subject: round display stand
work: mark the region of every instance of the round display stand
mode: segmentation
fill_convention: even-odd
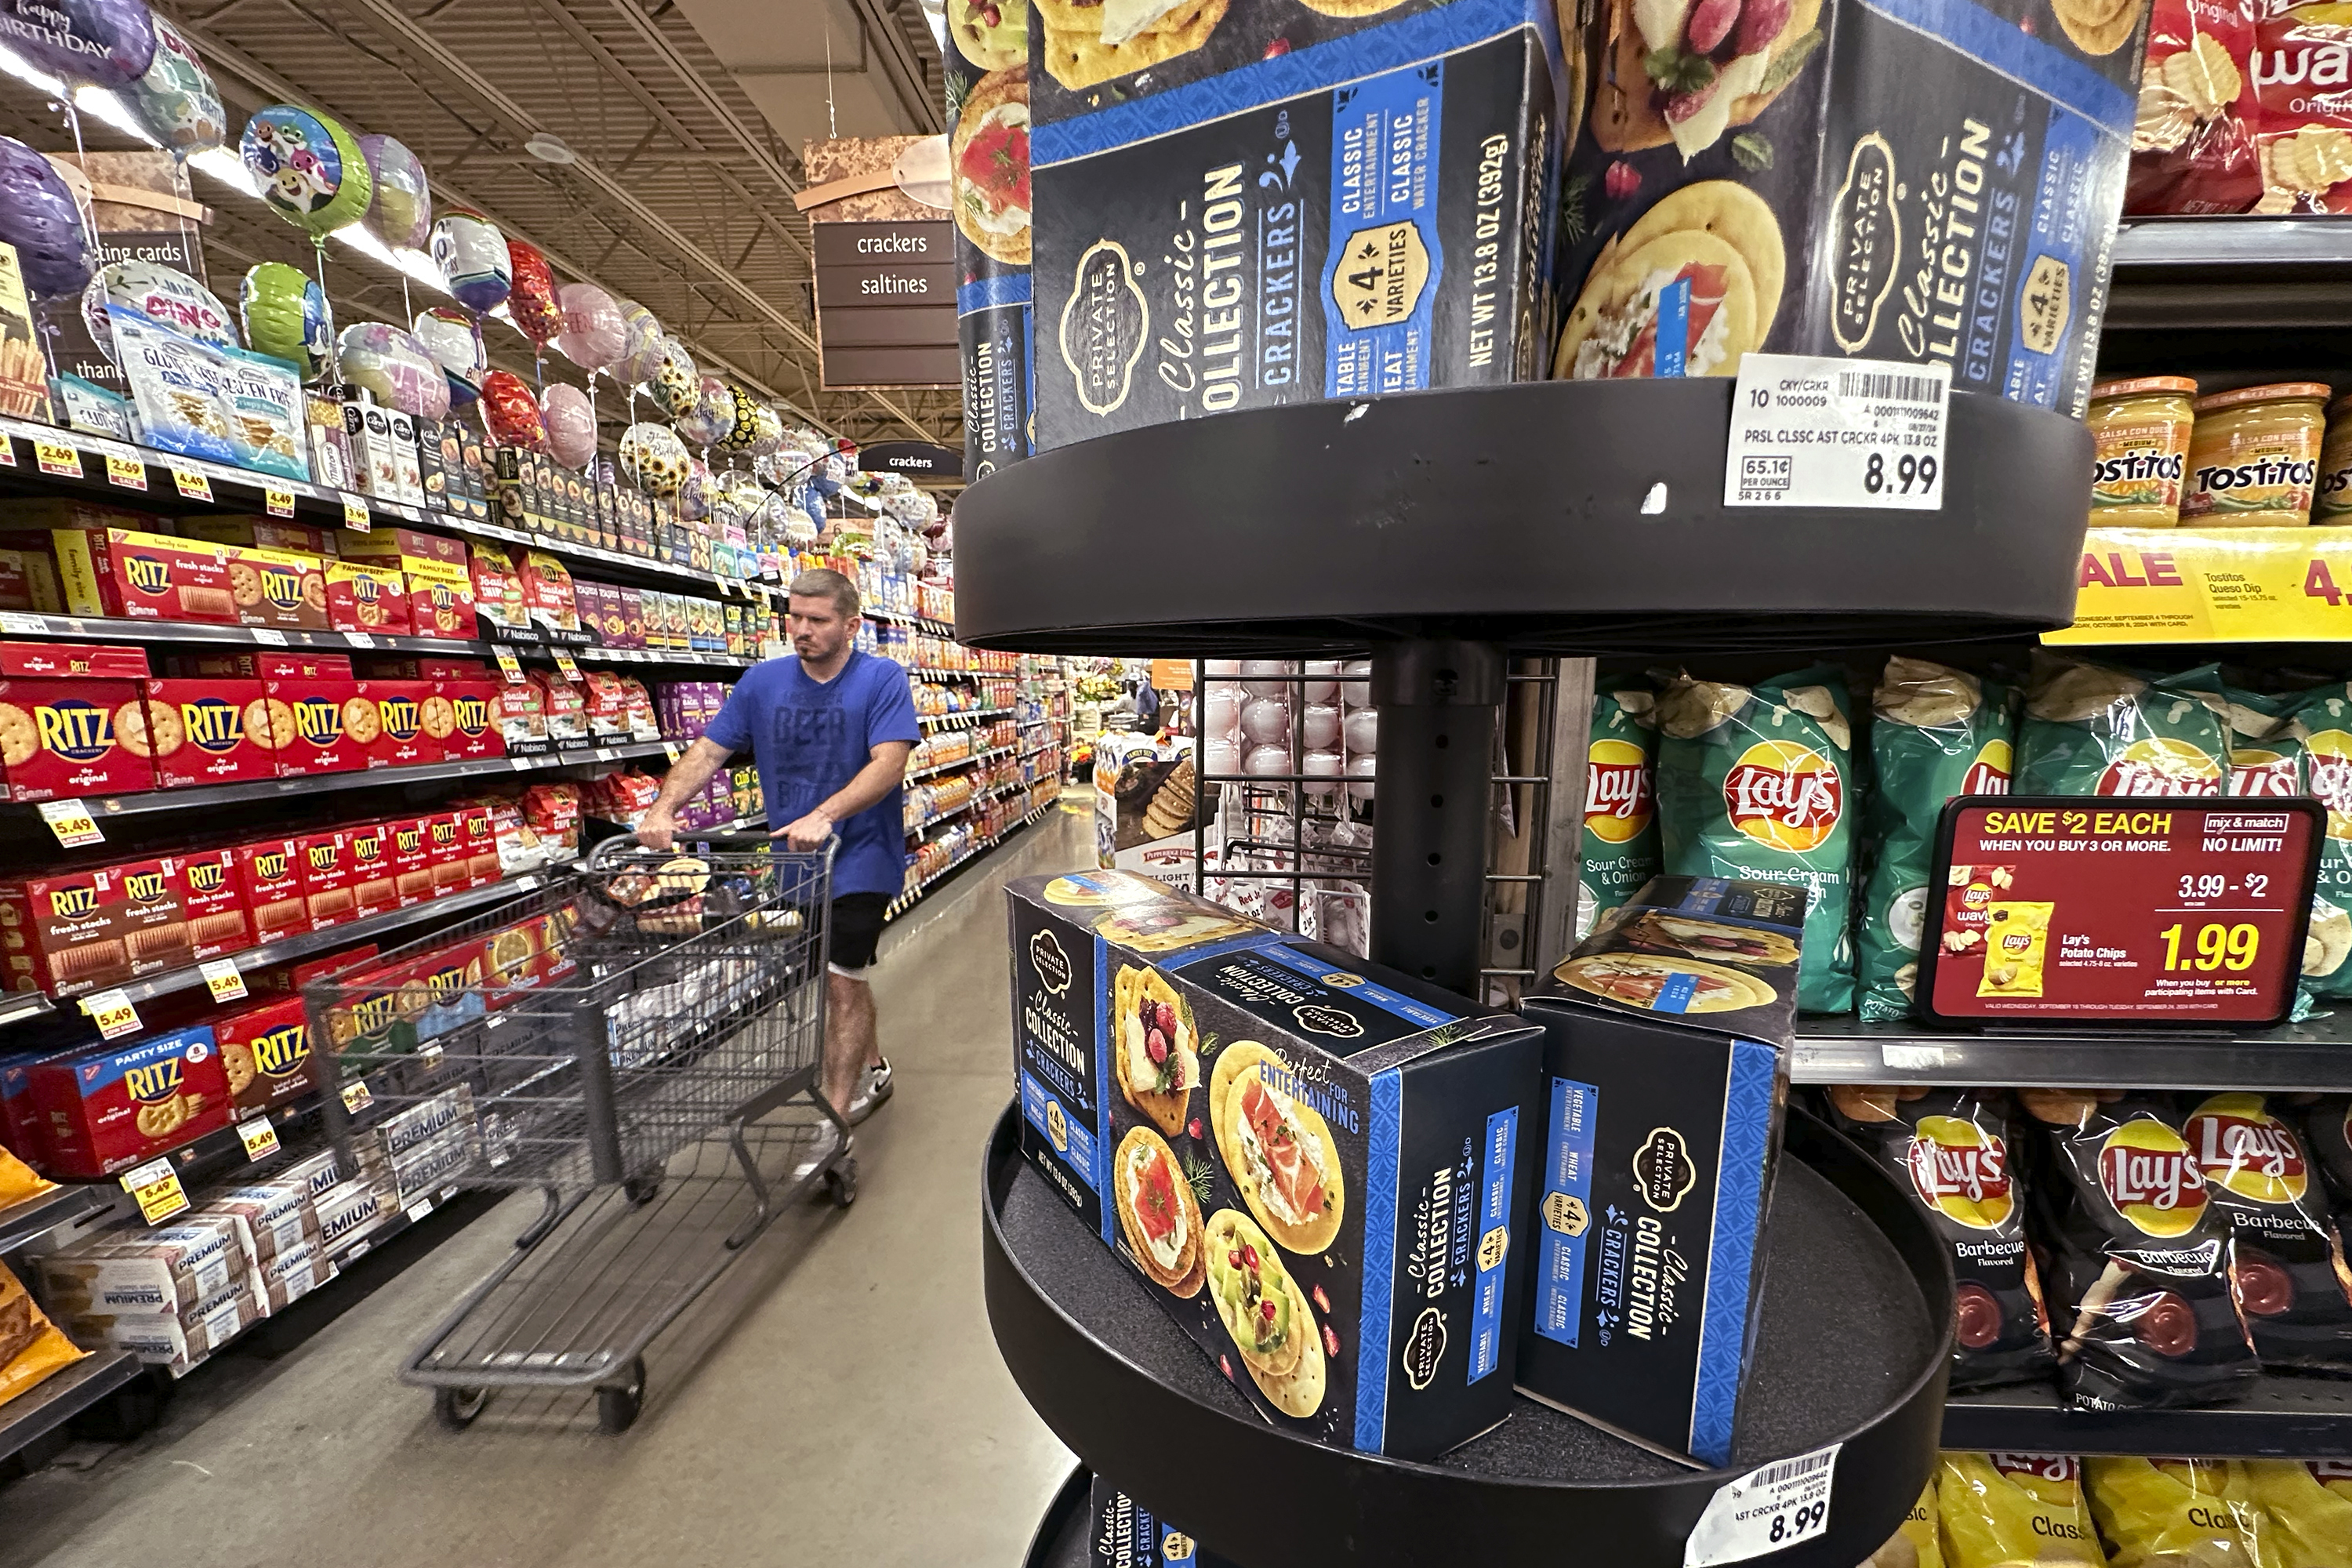
[[[958,637],[976,646],[1030,652],[1156,656],[1333,652],[1386,639],[1449,636],[1504,644],[1520,652],[1706,654],[2026,636],[2069,622],[2087,515],[2083,498],[2094,443],[2082,422],[1982,394],[1951,395],[1937,511],[1723,505],[1733,382],[1721,378],[1511,384],[1265,408],[1123,431],[1041,454],[980,479],[956,505]]]
[[[1024,1559],[1024,1568],[1092,1568],[1094,1561],[1089,1533],[1090,1475],[1084,1467],[1077,1467],[1061,1485],[1036,1528]],[[1156,1564],[1138,1564],[1135,1568],[1159,1568]]]
[[[1800,1111],[1792,1111],[1770,1211],[1755,1349],[1728,1469],[1695,1472],[1522,1396],[1501,1425],[1433,1463],[1407,1462],[1321,1445],[1268,1426],[1019,1152],[1017,1110],[1007,1109],[985,1157],[984,1289],[996,1342],[1025,1398],[1087,1465],[1241,1568],[1465,1562],[1491,1565],[1590,1561],[1621,1568],[1682,1568],[1686,1539],[1719,1488],[1754,1468],[1839,1444],[1825,1533],[1753,1560],[1774,1568],[1852,1568],[1885,1542],[1915,1501],[1935,1461],[1948,1366],[1952,1283],[1947,1254],[1904,1192],[1854,1148]]]

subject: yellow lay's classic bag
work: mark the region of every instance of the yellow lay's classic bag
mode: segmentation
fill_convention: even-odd
[[[2264,1518],[2242,1461],[2095,1456],[2084,1461],[2092,1513],[2112,1551],[2111,1568],[2280,1568],[2277,1553],[2265,1540]]]
[[[1941,1529],[1944,1568],[2002,1568],[2017,1564],[2082,1564],[2088,1568],[2105,1568],[2105,1562],[2083,1493],[2079,1461],[2064,1456],[1947,1452],[1942,1456],[1936,1486],[1937,1512]]]
[[[2277,1568],[2352,1568],[2352,1461],[2250,1460],[2244,1463],[2250,1492],[2263,1510],[2264,1545],[2276,1553]]]
[[[1931,1475],[1918,1500],[1893,1536],[1862,1564],[1860,1568],[1943,1568],[1935,1477]]]

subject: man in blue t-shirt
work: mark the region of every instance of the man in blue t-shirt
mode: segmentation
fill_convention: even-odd
[[[890,1068],[877,1048],[875,1002],[865,974],[875,956],[887,907],[904,889],[906,857],[901,787],[908,755],[921,735],[904,667],[854,648],[861,611],[857,588],[840,573],[814,568],[790,584],[788,628],[797,658],[765,660],[745,673],[717,716],[667,773],[659,797],[636,829],[641,843],[667,851],[678,832],[675,811],[737,752],[750,748],[759,769],[768,819],[793,850],[814,850],[837,832],[829,910],[828,993],[822,1089],[825,1101],[851,1124],[869,1114],[891,1091]],[[840,1145],[840,1129],[822,1123],[814,1163],[826,1163]]]

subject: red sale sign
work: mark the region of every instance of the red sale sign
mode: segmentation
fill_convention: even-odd
[[[1945,808],[1916,989],[1927,1016],[1948,1020],[2105,1020],[2148,1024],[2273,1024],[2288,1015],[2301,963],[2325,813],[2314,799],[1960,796]]]

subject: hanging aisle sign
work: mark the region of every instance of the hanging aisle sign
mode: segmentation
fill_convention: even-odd
[[[955,224],[947,216],[943,156],[935,192],[922,183],[929,137],[896,136],[812,142],[803,150],[811,184],[800,199],[812,221],[816,313],[823,384],[826,387],[949,387],[961,382],[957,341]],[[934,207],[908,194],[907,186],[938,195],[942,205]]]

